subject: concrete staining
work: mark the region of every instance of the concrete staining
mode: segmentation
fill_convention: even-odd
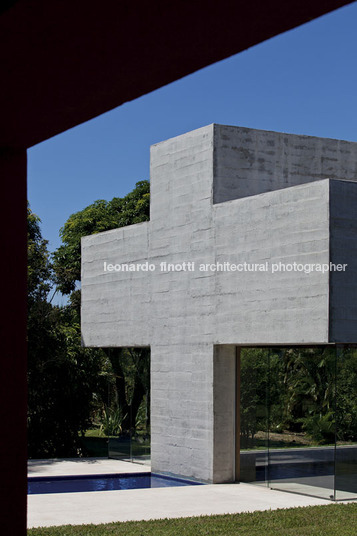
[[[356,329],[357,325],[356,248],[357,144],[346,142],[217,125],[210,125],[151,147],[151,221],[87,237],[82,240],[82,333],[85,346],[151,346],[152,470],[217,482],[234,481],[235,345],[317,344],[357,342]],[[349,264],[345,272],[330,272],[262,271],[231,272],[219,271],[160,271],[160,263],[194,262],[195,266],[219,263],[301,263],[327,264],[331,261]],[[105,263],[152,263],[155,271],[103,271]]]

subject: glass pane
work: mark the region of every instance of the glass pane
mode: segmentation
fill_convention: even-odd
[[[104,413],[105,428],[108,439],[108,457],[130,461],[131,455],[130,450],[131,446],[130,433],[130,420],[126,406],[126,397],[124,398],[122,391],[125,393],[125,382],[123,381],[121,361],[122,357],[120,352],[112,350],[110,358],[114,374],[114,378],[110,376],[108,387],[108,403]]]
[[[109,457],[141,463],[150,463],[150,348],[128,348],[126,349],[111,349],[109,354],[114,376],[110,376],[108,402],[108,453]]]
[[[271,488],[321,497],[330,499],[334,497],[335,406],[335,372],[336,356],[334,348],[326,347],[318,348],[287,348],[271,350],[270,365],[270,424],[269,447],[269,482]]]
[[[143,397],[143,398],[136,415],[135,423],[133,417],[132,419],[131,451],[131,457],[132,461],[140,463],[150,464],[150,388]]]
[[[357,498],[357,348],[338,347],[337,352],[337,376],[336,419],[337,427],[336,434],[337,438],[336,451],[336,474],[335,483],[337,500]]]
[[[245,348],[241,350],[240,365],[240,482],[253,482],[267,485],[268,439],[268,408],[267,397],[269,374],[269,353],[267,349]]]

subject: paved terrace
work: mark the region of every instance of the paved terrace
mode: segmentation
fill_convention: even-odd
[[[121,521],[187,517],[205,515],[222,514],[304,506],[329,504],[329,501],[277,491],[273,491],[264,487],[248,484],[217,484],[213,485],[109,491],[32,495],[28,496],[28,527],[53,526],[68,524],[74,525],[107,523]],[[28,476],[44,476],[104,474],[115,473],[134,473],[151,471],[149,467],[122,461],[90,458],[91,459],[49,460],[29,460]]]

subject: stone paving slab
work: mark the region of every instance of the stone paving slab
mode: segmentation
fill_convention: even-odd
[[[217,484],[213,485],[109,491],[34,495],[28,496],[28,527],[89,524],[106,523],[118,521],[143,520],[245,512],[251,511],[328,504],[329,501],[277,491],[273,491],[264,487],[247,484]],[[150,470],[149,467],[115,460],[85,459],[87,460],[32,460],[29,464],[29,476],[61,475],[117,473],[130,472],[136,473]]]
[[[150,472],[150,466],[132,463],[123,461],[104,458],[75,458],[71,459],[59,459],[37,460],[28,460],[28,476],[34,477],[49,476],[66,476],[99,474],[122,473],[133,473]]]

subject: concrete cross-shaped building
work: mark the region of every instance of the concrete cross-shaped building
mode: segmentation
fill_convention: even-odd
[[[82,242],[82,332],[84,346],[107,347],[151,346],[151,446],[152,470],[214,482],[234,481],[237,473],[236,432],[236,385],[237,347],[282,345],[356,343],[357,313],[357,143],[277,133],[214,124],[155,145],[151,149],[151,221],[86,237]]]

